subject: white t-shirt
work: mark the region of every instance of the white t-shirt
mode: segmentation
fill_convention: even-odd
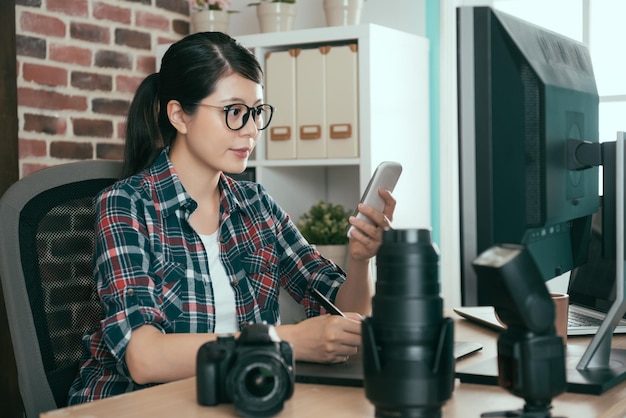
[[[235,299],[235,295],[223,265],[220,260],[219,253],[218,233],[217,231],[209,235],[203,235],[199,234],[205,248],[207,254],[215,304],[215,315],[216,321],[214,333],[219,334],[234,333],[238,330]]]

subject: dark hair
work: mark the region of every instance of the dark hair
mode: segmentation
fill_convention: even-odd
[[[190,35],[171,45],[163,56],[160,71],[146,77],[138,88],[129,109],[126,132],[123,178],[139,172],[153,163],[162,148],[171,145],[176,135],[176,131],[169,121],[167,114],[167,103],[173,99],[180,103],[184,112],[191,114],[195,112],[201,100],[214,92],[216,84],[224,77],[234,73],[262,85],[263,72],[256,58],[249,50],[227,35],[217,32],[203,32]]]

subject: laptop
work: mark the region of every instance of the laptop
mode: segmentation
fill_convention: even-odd
[[[567,293],[569,293],[568,336],[584,336],[595,335],[601,323],[615,299],[615,260],[602,259],[602,241],[601,210],[593,216],[591,236],[587,263],[571,271]],[[503,325],[496,318],[493,307],[487,306],[477,307],[459,307],[453,309],[457,314],[471,321],[496,330],[504,329]],[[614,334],[626,334],[626,319],[622,318],[615,329]]]
[[[295,368],[295,381],[301,383],[309,383],[330,385],[343,386],[364,387],[363,364],[363,359],[360,350],[356,355],[352,356],[345,362],[332,364],[305,362],[297,361]],[[454,356],[456,360],[463,358],[484,348],[480,343],[474,342],[459,341],[454,343]]]

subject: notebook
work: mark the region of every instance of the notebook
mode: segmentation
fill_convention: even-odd
[[[363,359],[360,350],[357,355],[352,356],[345,362],[332,364],[304,362],[298,361],[295,367],[295,381],[301,383],[310,383],[332,385],[362,387],[364,378],[363,373]],[[454,357],[458,360],[482,349],[481,343],[460,341],[454,343]]]
[[[615,299],[615,260],[602,259],[601,210],[593,216],[591,236],[587,263],[575,269],[571,273],[567,292],[569,296],[568,336],[574,336],[595,335],[601,323]],[[454,311],[461,316],[476,323],[501,331],[503,327],[496,318],[493,307],[486,307],[463,307],[455,308]],[[626,334],[626,321],[623,317],[615,329],[614,334]]]

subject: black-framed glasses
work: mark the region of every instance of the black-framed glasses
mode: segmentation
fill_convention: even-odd
[[[198,103],[199,106],[209,107],[223,110],[225,114],[225,121],[228,128],[236,131],[242,129],[246,124],[251,116],[258,130],[264,130],[269,126],[274,112],[274,107],[268,104],[262,104],[255,107],[251,107],[240,103],[223,106],[216,106],[202,103]]]

